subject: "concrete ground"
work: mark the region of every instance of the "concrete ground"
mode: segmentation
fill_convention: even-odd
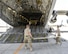
[[[4,44],[0,44],[0,54],[68,54],[68,41],[63,41],[61,45],[59,44],[55,44],[55,40],[53,39],[49,39],[49,42],[45,42],[37,43],[32,43],[33,47],[33,51],[32,52],[28,49],[25,49],[24,47],[24,43],[16,43]]]

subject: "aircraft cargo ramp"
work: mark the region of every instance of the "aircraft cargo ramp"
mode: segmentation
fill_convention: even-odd
[[[3,34],[2,35],[0,39],[0,43],[22,43],[24,39],[24,33],[23,35],[24,31],[24,28],[26,28],[22,26],[20,27],[10,28]],[[32,34],[34,38],[41,37],[46,37],[47,35],[46,30],[44,33],[44,28],[42,27],[37,27],[39,26],[35,27],[31,27]],[[42,40],[33,40],[33,42],[47,42],[49,40],[45,39],[46,40],[40,39]],[[41,29],[42,29],[42,30],[41,31]]]

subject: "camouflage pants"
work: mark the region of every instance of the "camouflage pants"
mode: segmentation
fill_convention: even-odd
[[[26,48],[28,43],[29,45],[29,47],[32,48],[32,41],[30,36],[24,36],[24,40],[25,46]]]
[[[60,37],[59,35],[56,39],[56,43],[60,42],[61,43]]]

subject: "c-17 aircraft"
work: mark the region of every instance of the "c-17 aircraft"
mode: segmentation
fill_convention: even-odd
[[[16,43],[21,42],[19,43],[23,42],[23,35],[24,29],[26,24],[30,24],[31,26],[31,30],[32,34],[35,39],[43,39],[45,37],[47,36],[47,30],[45,29],[48,21],[49,20],[51,15],[53,15],[53,16],[50,21],[50,22],[55,23],[57,20],[57,15],[68,15],[68,11],[62,10],[57,11],[53,10],[54,6],[55,6],[56,0],[0,0],[0,18],[7,23],[13,27],[14,28],[10,28],[5,32],[6,33],[2,35],[1,42],[5,43],[9,43],[13,42],[11,43],[18,42]],[[44,40],[44,41],[48,41],[46,40],[48,39]],[[38,40],[37,41],[33,41],[36,42],[40,40]],[[40,37],[44,37],[42,38]],[[37,38],[38,37],[40,38]]]
[[[48,26],[48,21],[51,23],[55,23],[57,20],[57,15],[67,15],[68,17],[68,11],[66,10],[53,10],[54,6],[55,6],[56,0],[0,0],[0,19],[1,19],[7,23],[12,26],[12,28],[11,26],[8,30],[7,28],[7,31],[0,36],[0,54],[8,54],[6,53],[11,54],[23,54],[21,53],[26,54],[68,54],[67,48],[68,46],[68,41],[63,42],[63,40],[61,43],[61,39],[60,36],[58,36],[54,35],[54,36],[49,33],[52,31],[49,31],[53,28],[49,28],[47,29],[45,28],[50,26],[49,24]],[[31,47],[33,47],[33,51],[31,52],[30,52],[27,50],[23,49],[22,45],[23,46],[24,45],[23,41],[24,37],[24,31],[26,24],[30,24],[30,27],[33,38],[32,42],[33,46]],[[60,33],[59,27],[64,26],[62,25],[51,25],[51,27],[54,26],[58,27],[57,28],[57,33]],[[53,43],[55,43],[55,39],[57,43],[58,40],[61,44],[62,42],[62,45],[57,45]],[[60,42],[59,40],[60,38]],[[52,38],[54,39],[51,39]]]

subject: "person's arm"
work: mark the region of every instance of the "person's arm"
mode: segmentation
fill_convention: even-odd
[[[31,30],[29,30],[28,35],[29,33],[30,37],[32,37]]]
[[[29,31],[29,35],[32,37],[31,31],[30,33]]]

